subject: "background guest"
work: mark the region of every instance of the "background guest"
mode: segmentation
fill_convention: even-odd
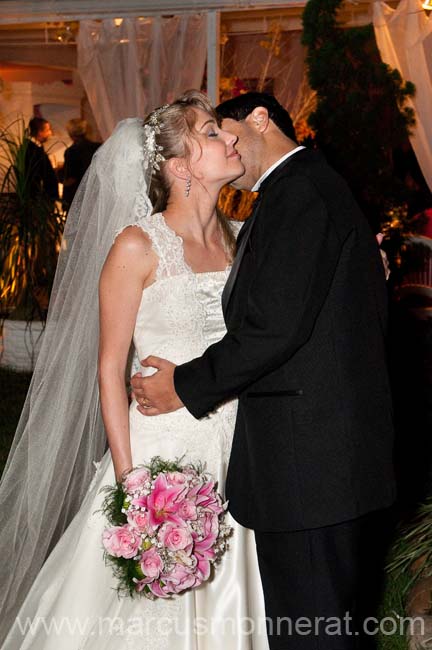
[[[26,176],[30,184],[30,191],[33,196],[44,194],[53,200],[58,200],[58,182],[57,177],[48,155],[45,151],[43,145],[53,134],[50,123],[46,119],[39,117],[34,117],[29,121],[28,130],[28,137],[25,155]]]
[[[94,153],[101,144],[88,139],[88,128],[87,121],[77,118],[68,121],[66,128],[69,135],[73,142],[71,146],[65,150],[64,157],[63,184],[63,204],[66,210],[71,204],[77,189],[85,173],[91,162]]]

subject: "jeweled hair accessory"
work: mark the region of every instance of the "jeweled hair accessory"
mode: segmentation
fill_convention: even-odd
[[[144,160],[144,166],[146,170],[151,166],[154,171],[158,171],[160,168],[159,163],[166,160],[162,154],[163,147],[156,143],[156,135],[160,133],[163,126],[163,123],[160,118],[163,113],[169,107],[169,103],[154,110],[149,119],[147,124],[144,125],[145,140],[144,145],[144,151],[145,155]]]

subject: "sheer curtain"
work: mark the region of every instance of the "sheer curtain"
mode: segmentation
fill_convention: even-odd
[[[85,20],[81,22],[78,38],[78,69],[100,132],[104,140],[110,135],[118,121],[127,117],[144,116],[156,107],[173,99],[188,88],[201,88],[206,62],[206,18],[203,14],[145,18],[128,18],[121,21],[109,19],[98,22]]]
[[[374,29],[382,60],[386,63],[400,71],[404,79],[412,81],[416,87],[416,95],[411,101],[416,114],[417,123],[411,141],[414,150],[426,181],[432,191],[432,122],[431,118],[432,98],[432,19],[426,15],[423,9],[421,0],[402,0],[396,9],[392,9],[383,1],[374,1]]]
[[[298,31],[282,31],[282,20],[280,17],[280,25],[276,19],[261,33],[251,33],[225,34],[225,39],[222,43],[221,58],[221,100],[228,99],[240,90],[260,90],[273,93],[281,104],[288,110],[294,122],[306,118],[313,108],[313,101],[315,94],[308,85],[305,58],[305,49],[301,42],[302,33]]]

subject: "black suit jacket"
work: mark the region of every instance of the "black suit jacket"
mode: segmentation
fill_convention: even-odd
[[[239,407],[226,485],[230,511],[239,522],[251,528],[270,531],[306,529],[338,523],[391,504],[395,496],[392,463],[392,407],[386,364],[385,337],[387,318],[387,302],[384,272],[376,240],[343,179],[315,151],[301,150],[279,166],[263,183],[260,202],[225,313],[228,334],[199,358],[175,368],[175,387],[183,402],[195,417],[200,418],[222,401],[238,394]]]
[[[64,151],[64,177],[63,200],[65,204],[70,205],[73,199],[81,181],[85,173],[91,162],[93,155],[101,144],[84,138],[73,144]]]
[[[38,146],[30,140],[28,140],[25,156],[25,160],[26,174],[28,178],[30,186],[30,192],[33,197],[44,194],[53,200],[58,200],[58,183],[57,178],[49,157],[42,146]]]

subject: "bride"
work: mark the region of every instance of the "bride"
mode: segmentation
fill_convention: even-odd
[[[186,461],[203,461],[218,481],[218,491],[223,492],[237,406],[229,401],[203,420],[197,420],[185,409],[156,418],[144,418],[128,400],[125,379],[131,340],[140,359],[153,353],[180,363],[197,356],[225,334],[220,301],[232,257],[236,228],[218,216],[215,208],[220,188],[245,171],[235,147],[236,137],[220,129],[206,97],[192,90],[172,104],[156,110],[145,120],[125,119],[97,153],[69,212],[43,345],[1,486],[1,513],[7,519],[0,536],[1,566],[2,650],[168,650],[266,650],[265,616],[253,532],[240,526],[227,514],[226,522],[234,529],[229,548],[211,581],[194,590],[169,600],[119,598],[112,570],[103,560],[102,531],[106,523],[100,509],[103,500],[102,487],[122,480],[130,469],[158,455],[171,460],[184,455]],[[103,455],[106,434],[109,446],[92,478],[93,462]]]

